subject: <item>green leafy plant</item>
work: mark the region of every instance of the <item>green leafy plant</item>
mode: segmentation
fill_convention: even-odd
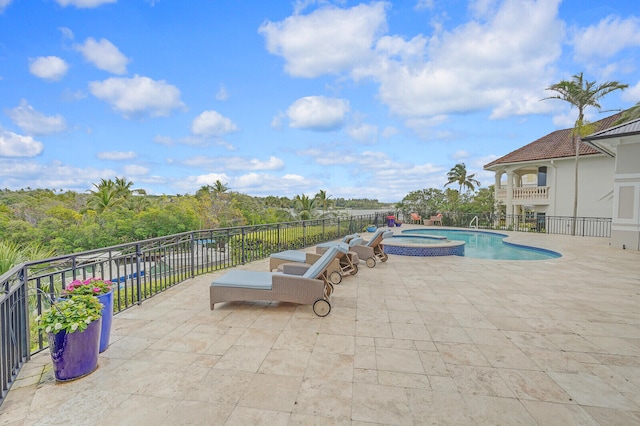
[[[39,316],[35,318],[37,328],[48,333],[56,333],[62,331],[69,333],[77,331],[84,331],[90,323],[99,319],[102,314],[103,305],[99,302],[97,298],[89,295],[79,295],[68,299],[52,304],[51,308]]]
[[[63,297],[82,295],[91,295],[96,296],[109,293],[112,289],[113,282],[109,281],[106,281],[100,278],[90,278],[83,281],[79,280],[75,280],[68,284],[62,292]]]

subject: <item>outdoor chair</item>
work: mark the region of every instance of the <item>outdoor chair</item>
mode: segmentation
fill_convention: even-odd
[[[282,265],[294,263],[312,265],[320,258],[323,253],[319,253],[304,252],[296,250],[287,250],[277,253],[273,253],[270,255],[269,264],[270,271],[274,272],[280,270]],[[332,260],[327,268],[326,274],[329,280],[333,284],[339,284],[342,279],[342,269],[340,263],[340,259],[347,250],[341,247],[336,254],[336,258]]]
[[[346,253],[342,253],[339,257],[340,265],[340,271],[343,276],[347,274],[352,275],[357,274],[358,270],[359,257],[357,253],[351,250],[352,247],[363,243],[363,238],[358,236],[359,237],[351,238],[348,244]],[[316,245],[316,254],[322,254],[329,248],[335,245],[342,246],[346,244],[342,242],[339,243],[335,242],[327,242]]]
[[[382,229],[378,229],[369,241],[362,244],[358,244],[350,247],[350,250],[356,252],[359,258],[360,259],[364,259],[367,266],[371,268],[375,267],[377,261],[386,262],[388,259],[388,255],[384,252],[383,239],[392,237],[394,232]]]
[[[314,263],[307,267],[303,275],[287,274],[288,265],[281,265],[283,272],[271,272],[232,270],[212,282],[210,286],[210,307],[213,311],[215,303],[238,301],[258,300],[287,302],[312,305],[314,313],[319,316],[323,317],[329,314],[331,310],[330,300],[333,288],[326,275],[327,266],[337,257],[338,247],[332,247]]]

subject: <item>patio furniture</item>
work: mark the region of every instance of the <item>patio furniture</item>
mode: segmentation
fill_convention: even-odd
[[[375,267],[377,261],[386,262],[388,259],[388,255],[384,251],[384,247],[382,243],[383,239],[393,237],[393,231],[386,231],[383,229],[378,229],[369,241],[362,244],[357,244],[351,247],[350,250],[356,252],[359,258],[360,259],[364,259],[367,266],[371,268]]]
[[[330,247],[335,245],[346,246],[347,252],[341,252],[339,256],[340,267],[342,276],[348,274],[353,275],[357,274],[358,270],[359,257],[357,253],[350,249],[355,245],[363,244],[363,238],[358,236],[349,240],[348,246],[344,243],[329,242],[316,245],[316,254],[322,254]]]
[[[417,224],[421,223],[421,216],[417,213],[411,213],[410,216],[410,220],[412,224]]]
[[[314,313],[319,316],[323,317],[329,314],[331,310],[330,298],[333,291],[333,286],[329,281],[326,275],[327,268],[337,255],[338,247],[332,247],[315,262],[307,268],[303,275],[294,275],[286,273],[289,265],[281,265],[285,273],[236,270],[232,270],[212,282],[210,286],[210,307],[213,311],[215,303],[235,301],[259,300],[287,302],[312,305]]]
[[[296,250],[287,250],[280,252],[271,254],[270,257],[269,267],[272,272],[280,270],[282,265],[291,263],[306,264],[310,265],[318,261],[323,253],[316,253],[304,252]],[[341,282],[342,278],[340,259],[347,250],[346,247],[343,254],[341,247],[338,251],[335,258],[328,265],[326,274],[329,280],[333,284],[338,284]],[[296,269],[290,269],[293,271]]]

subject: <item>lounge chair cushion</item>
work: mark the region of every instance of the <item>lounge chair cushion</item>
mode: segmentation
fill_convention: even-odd
[[[335,257],[339,250],[337,244],[336,246],[330,247],[310,268],[304,273],[303,278],[310,278],[314,279],[319,277],[329,264]],[[338,245],[342,244],[346,246],[346,243],[338,243]]]
[[[236,270],[231,270],[224,275],[218,278],[211,283],[212,286],[227,287],[247,288],[265,290],[271,290],[272,286],[272,279],[273,273],[269,272]]]
[[[306,256],[305,252],[294,250],[288,250],[280,252],[270,254],[270,258],[271,257],[288,261],[292,262],[303,263],[306,261]]]
[[[386,231],[383,235],[383,239],[389,238],[393,237],[394,234],[393,231]]]
[[[362,237],[356,237],[358,238],[353,238],[353,239],[349,241],[349,247],[352,247],[356,245],[361,245],[363,242],[364,241]]]
[[[369,241],[364,245],[368,246],[372,246],[373,244],[377,244],[376,239],[384,232],[393,232],[391,231],[386,231],[381,228],[379,228],[373,235]]]

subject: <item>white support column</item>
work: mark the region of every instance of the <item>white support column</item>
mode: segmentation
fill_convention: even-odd
[[[507,189],[506,204],[505,202],[506,208],[506,212],[507,216],[506,220],[508,225],[512,225],[513,207],[513,189],[514,171],[507,171]]]

